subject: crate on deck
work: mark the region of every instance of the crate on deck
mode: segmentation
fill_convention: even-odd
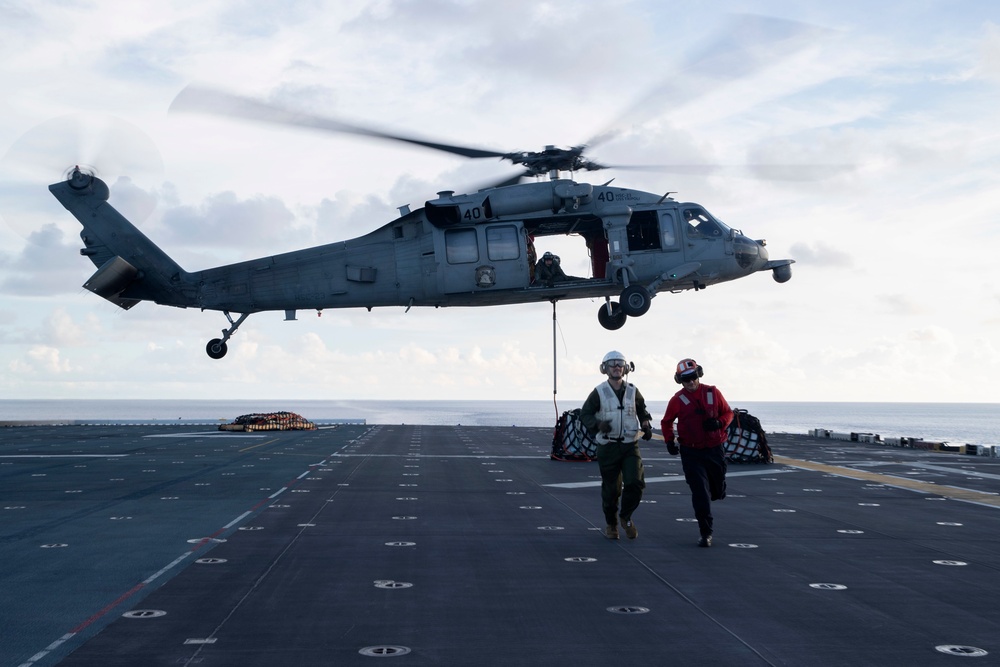
[[[313,430],[317,428],[315,424],[307,420],[300,415],[290,412],[274,412],[270,413],[253,413],[237,417],[232,423],[218,426],[221,431],[254,431],[277,430]]]

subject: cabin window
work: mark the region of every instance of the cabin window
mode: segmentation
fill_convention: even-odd
[[[659,213],[660,221],[660,228],[663,249],[677,247],[677,236],[674,221],[674,216],[669,212],[663,211]]]
[[[479,262],[479,255],[476,229],[461,229],[459,230],[447,230],[445,234],[446,253],[447,261],[451,264]]]
[[[512,225],[487,227],[486,232],[488,258],[492,261],[497,261],[518,259],[520,255],[519,244],[519,235],[516,227]]]
[[[645,250],[656,250],[661,249],[661,244],[657,212],[653,210],[634,211],[631,216],[627,228],[628,247],[630,252]]]

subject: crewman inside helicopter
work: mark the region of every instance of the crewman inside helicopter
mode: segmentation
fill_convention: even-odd
[[[580,280],[580,278],[566,275],[560,265],[560,258],[556,255],[550,252],[546,251],[535,267],[534,283],[550,287],[556,282],[575,280]]]

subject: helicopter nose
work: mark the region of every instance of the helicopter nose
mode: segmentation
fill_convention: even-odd
[[[734,239],[734,246],[733,244],[735,258],[739,266],[744,269],[751,269],[758,261],[762,262],[766,262],[768,258],[768,254],[763,242],[758,242],[741,235],[737,235]]]

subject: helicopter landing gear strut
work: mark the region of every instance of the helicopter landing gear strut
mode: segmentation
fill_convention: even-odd
[[[652,296],[651,290],[642,285],[633,284],[625,287],[620,296],[620,302],[611,301],[610,297],[605,297],[606,303],[599,308],[598,315],[599,322],[606,330],[617,330],[624,325],[628,317],[638,317],[644,315],[650,308]]]
[[[230,328],[222,331],[223,337],[210,340],[206,346],[206,351],[209,357],[213,359],[221,359],[227,354],[228,350],[227,341],[251,313],[242,313],[235,322],[228,311],[223,311],[231,326]]]
[[[608,330],[616,330],[622,327],[627,319],[627,314],[619,303],[610,300],[610,297],[606,297],[606,303],[599,308],[598,315],[598,319],[601,326]]]

